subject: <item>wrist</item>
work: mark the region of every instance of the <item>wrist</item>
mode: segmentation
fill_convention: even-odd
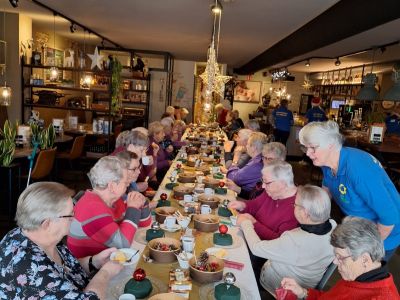
[[[302,299],[306,299],[308,296],[308,290],[304,288],[302,289],[302,293],[300,297]]]
[[[99,269],[96,263],[94,262],[95,260],[94,256],[91,256],[89,259],[88,264],[88,268],[90,273],[93,272],[97,272]]]

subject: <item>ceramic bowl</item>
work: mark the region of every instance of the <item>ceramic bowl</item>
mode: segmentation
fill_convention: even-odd
[[[194,183],[196,180],[196,173],[192,172],[185,172],[180,174],[179,173],[178,182],[183,183]]]
[[[221,181],[210,177],[206,177],[203,181],[204,185],[205,183],[205,188],[210,188],[214,189],[218,187],[219,185],[219,181]]]
[[[170,245],[174,245],[177,250],[180,249],[181,245],[180,241],[172,238],[165,237],[163,238],[157,238],[152,240],[148,242],[149,252],[150,257],[155,261],[161,263],[170,263],[176,261],[176,256],[173,250],[169,250],[165,251],[155,249],[155,245],[158,243]]]
[[[195,263],[195,259],[194,257],[189,260],[189,261],[190,267],[189,265],[190,274],[191,278],[200,283],[209,283],[216,282],[222,280],[223,275],[224,263],[222,259],[217,258],[214,256],[209,256],[208,263],[212,263],[213,262],[218,263],[218,268],[215,272],[201,271],[195,268],[194,267]]]
[[[215,215],[209,214],[199,214],[193,216],[194,224],[194,228],[202,232],[214,232],[218,230],[219,226],[219,217]]]
[[[174,194],[175,199],[179,199],[179,198],[183,199],[184,195],[192,194],[192,193],[194,189],[195,188],[180,185],[173,188]]]
[[[163,224],[166,217],[170,215],[173,215],[177,210],[178,209],[173,207],[167,206],[163,207],[159,207],[154,210],[155,212],[155,220],[161,224]]]
[[[215,209],[217,208],[219,204],[221,199],[217,196],[213,195],[207,195],[203,194],[198,196],[198,201],[202,204],[206,204],[210,206],[210,208]]]

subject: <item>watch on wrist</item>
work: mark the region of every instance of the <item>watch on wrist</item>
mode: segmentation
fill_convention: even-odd
[[[92,255],[89,259],[88,266],[90,274],[92,272],[96,272],[99,270],[94,266],[93,261],[93,257]]]

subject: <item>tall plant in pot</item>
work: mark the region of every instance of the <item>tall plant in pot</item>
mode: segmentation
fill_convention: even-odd
[[[111,113],[114,115],[118,113],[120,109],[121,105],[120,100],[121,82],[122,82],[121,77],[122,65],[119,60],[115,57],[112,56],[110,59],[110,67],[112,72],[111,83]]]
[[[56,135],[55,130],[52,124],[49,125],[49,126],[40,133],[40,139],[39,137],[40,145],[40,149],[43,150],[48,149],[52,149],[54,146],[55,139]]]
[[[15,139],[18,126],[18,122],[17,122],[14,127],[7,119],[4,124],[3,130],[0,129],[0,133],[2,138],[0,141],[0,165],[2,166],[9,167],[12,162],[14,157],[15,147]]]

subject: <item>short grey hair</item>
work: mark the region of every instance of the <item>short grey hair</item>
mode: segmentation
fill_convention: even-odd
[[[138,155],[136,153],[126,150],[119,152],[115,155],[122,163],[124,168],[127,169],[128,169],[130,165],[132,160],[136,160],[138,159]]]
[[[253,131],[249,129],[241,129],[238,131],[238,135],[240,135],[245,141],[249,141],[248,140],[253,133]]]
[[[323,223],[327,221],[330,217],[331,207],[331,202],[330,198],[328,194],[325,190],[320,187],[311,185],[306,185],[302,186],[299,186],[297,192],[297,199],[300,205],[308,212],[310,219],[314,222]]]
[[[164,126],[158,121],[156,121],[149,124],[149,136],[153,136],[153,135],[158,133],[164,130]]]
[[[253,132],[250,136],[248,140],[248,145],[252,146],[257,152],[261,153],[265,144],[267,144],[268,140],[267,135],[263,133],[259,132]]]
[[[268,156],[268,154],[272,154],[273,158],[278,160],[285,161],[286,159],[287,151],[286,146],[279,142],[270,142],[266,144],[265,144],[262,151],[263,156]]]
[[[89,179],[91,183],[93,189],[102,189],[100,190],[106,189],[110,182],[114,182],[118,183],[123,177],[124,165],[118,157],[112,156],[106,156],[99,159],[97,163],[92,167],[88,174]]]
[[[373,262],[380,262],[385,254],[384,246],[377,225],[373,222],[364,218],[354,217],[345,217],[340,225],[335,228],[331,235],[331,245],[336,248],[348,249],[354,261],[364,253],[369,254]]]
[[[148,129],[144,127],[136,127],[130,130],[133,131],[138,131],[145,135],[146,136],[148,136]]]
[[[62,214],[67,205],[67,200],[73,196],[74,191],[60,183],[54,182],[39,182],[31,184],[21,194],[18,201],[15,219],[18,226],[22,229],[30,231],[38,229],[44,220],[56,218]]]
[[[339,131],[339,125],[334,121],[328,121],[324,122],[313,122],[309,123],[302,128],[299,133],[299,139],[301,144],[306,146],[311,145],[319,145],[325,147],[331,144],[335,145],[339,150],[342,146],[343,142],[343,138]]]
[[[259,120],[253,119],[251,119],[246,122],[245,127],[253,131],[260,131],[260,125],[258,121]]]
[[[283,181],[290,187],[294,186],[294,179],[292,166],[288,163],[284,161],[274,160],[276,161],[272,161],[263,167],[262,172],[263,176],[267,173],[271,174],[272,178],[273,176],[275,180],[281,180]]]
[[[130,145],[147,147],[149,144],[149,140],[147,136],[141,132],[139,131],[132,131],[128,130],[120,133],[117,138],[116,143],[116,147],[122,147],[126,148]]]

